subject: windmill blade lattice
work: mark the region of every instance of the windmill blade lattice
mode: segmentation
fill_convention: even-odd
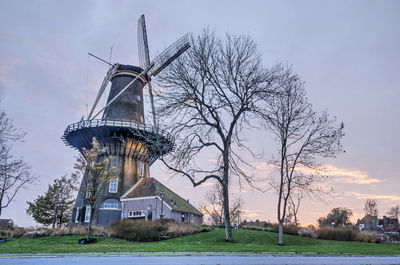
[[[184,36],[179,39],[174,43],[171,45],[155,58],[152,62],[154,65],[150,70],[148,73],[149,76],[155,76],[182,54],[188,49],[190,48],[189,40],[189,36],[190,35],[186,34]]]
[[[144,15],[141,15],[138,21],[138,27],[137,31],[138,37],[138,48],[139,66],[144,69],[150,64],[150,60],[148,44],[147,34]]]

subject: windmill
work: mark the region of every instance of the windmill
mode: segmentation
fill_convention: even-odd
[[[154,108],[153,93],[150,80],[176,59],[190,47],[188,33],[183,36],[153,59],[150,59],[147,38],[144,14],[138,21],[139,61],[141,67],[116,63],[112,64],[94,55],[89,54],[104,62],[110,66],[104,78],[87,118],[68,126],[64,132],[62,138],[67,145],[79,150],[85,156],[85,149],[91,149],[92,138],[96,138],[100,145],[107,148],[107,156],[111,156],[113,166],[118,168],[113,186],[108,188],[104,184],[95,207],[96,224],[107,225],[120,218],[117,211],[104,210],[111,205],[118,210],[122,209],[120,198],[141,179],[150,178],[149,167],[161,156],[173,150],[174,137],[158,127]],[[85,197],[85,188],[82,184],[77,198],[70,223],[80,223],[84,222]],[[143,98],[143,89],[146,84],[149,90],[153,120],[153,126],[145,124]],[[111,81],[111,86],[107,101],[104,107],[95,113],[96,108],[107,86]],[[100,113],[103,113],[101,118],[97,118]]]
[[[104,110],[109,106],[137,80],[145,76],[149,91],[152,115],[153,117],[153,125],[158,128],[155,111],[153,93],[151,83],[151,77],[155,76],[182,54],[190,47],[188,35],[187,33],[171,45],[151,61],[150,60],[145,19],[144,15],[141,15],[138,21],[138,52],[139,64],[143,71],[133,80],[122,89],[115,97],[108,101],[106,105],[101,109],[92,117],[94,111],[109,82],[118,69],[119,64],[111,64],[100,58],[89,53],[92,56],[110,65],[111,66],[106,75],[101,86],[92,108],[87,118],[88,121],[94,119]]]

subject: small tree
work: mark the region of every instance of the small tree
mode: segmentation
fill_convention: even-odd
[[[365,203],[364,208],[365,217],[364,219],[366,223],[367,227],[368,227],[371,229],[376,229],[378,224],[378,214],[377,203],[376,201],[371,199],[367,199]]]
[[[101,147],[95,137],[94,137],[92,141],[92,148],[90,149],[83,148],[83,154],[80,154],[74,166],[83,176],[83,190],[87,195],[86,199],[86,203],[90,206],[90,210],[88,227],[87,240],[90,240],[91,226],[92,222],[97,198],[101,188],[101,184],[107,183],[112,179],[111,174],[113,168],[110,168],[111,156],[107,156],[107,151],[105,147]]]
[[[333,209],[332,210],[327,216],[328,217],[322,217],[318,219],[318,223],[320,227],[332,227],[337,228],[344,227],[351,224],[350,221],[350,216],[352,216],[352,212],[351,210],[347,208],[338,207]]]
[[[302,201],[305,197],[306,195],[304,190],[300,189],[295,189],[291,194],[289,198],[288,205],[288,212],[286,217],[286,221],[287,223],[291,223],[296,226],[297,226],[301,223],[299,223],[298,215],[300,207]]]
[[[394,218],[398,219],[400,212],[399,206],[398,205],[396,206],[391,207],[390,211],[387,212],[387,214],[390,218]]]
[[[27,185],[36,182],[36,178],[30,174],[30,169],[28,165],[21,159],[14,159],[10,152],[10,148],[3,145],[2,149],[0,149],[0,213],[0,217],[3,209],[9,206],[19,191]]]
[[[218,182],[206,193],[206,204],[200,207],[202,212],[210,217],[211,224],[214,226],[220,227],[224,225],[224,216],[223,191],[221,186]],[[231,205],[229,214],[232,221],[236,219],[239,223],[239,216],[242,210],[243,204],[243,200],[239,197],[229,204]]]
[[[246,174],[241,168],[240,164],[245,164],[244,157],[241,151],[250,151],[241,135],[242,131],[259,124],[260,113],[264,110],[266,101],[276,84],[277,78],[276,74],[278,66],[268,69],[264,67],[255,43],[247,36],[232,36],[227,34],[225,39],[219,39],[212,33],[206,31],[199,36],[191,38],[191,48],[176,60],[165,70],[161,74],[161,84],[165,89],[159,95],[159,107],[157,111],[167,130],[175,136],[175,150],[167,159],[160,158],[169,169],[179,175],[187,177],[195,187],[211,179],[215,180],[222,186],[223,196],[225,235],[226,241],[233,241],[232,237],[229,200],[229,187],[232,177],[236,176],[252,183],[252,177]],[[211,167],[201,166],[195,162],[200,156],[211,153],[216,155],[216,161]]]
[[[374,217],[378,217],[377,201],[371,199],[367,199],[364,206],[364,211],[365,215],[369,215]]]
[[[8,142],[13,142],[20,141],[25,137],[26,133],[20,129],[15,127],[12,120],[8,118],[5,112],[1,110],[0,117],[0,144],[1,146],[8,145]]]
[[[337,124],[336,120],[329,117],[326,112],[319,114],[313,111],[312,106],[308,101],[303,83],[298,76],[289,70],[281,73],[281,85],[275,93],[275,96],[269,98],[268,105],[269,111],[264,115],[267,128],[269,128],[275,136],[279,146],[277,158],[270,161],[276,169],[278,176],[270,179],[270,186],[275,189],[278,194],[277,211],[277,217],[279,224],[279,244],[283,246],[283,223],[286,217],[288,207],[291,203],[294,210],[298,210],[293,201],[293,192],[296,191],[300,194],[317,195],[325,190],[314,184],[324,181],[324,177],[321,173],[322,169],[321,165],[317,162],[317,158],[324,157],[333,157],[338,153],[342,152],[341,139],[343,135],[343,124]]]
[[[12,121],[6,115],[3,110],[0,114],[0,217],[2,213],[2,210],[10,205],[19,191],[28,184],[31,184],[35,182],[36,178],[30,174],[30,167],[21,159],[15,159],[11,154],[11,143],[19,141],[22,141],[26,133],[15,127]]]
[[[32,215],[33,219],[38,223],[45,225],[54,225],[55,220],[59,227],[60,227],[64,224],[68,223],[71,213],[74,201],[73,196],[73,192],[77,190],[77,178],[76,174],[73,174],[69,177],[65,175],[58,179],[56,179],[52,185],[48,184],[48,189],[44,195],[39,196],[32,202],[28,202],[27,214]]]

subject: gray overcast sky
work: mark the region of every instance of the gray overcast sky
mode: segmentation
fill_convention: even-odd
[[[27,1],[10,1],[0,0],[0,105],[14,121],[17,126],[27,131],[26,142],[15,146],[15,154],[24,156],[42,182],[25,190],[5,212],[2,218],[11,217],[20,225],[31,225],[33,220],[25,214],[26,203],[45,191],[47,186],[53,179],[71,171],[77,153],[63,144],[60,137],[68,124],[78,121],[86,112],[85,104],[91,105],[106,71],[106,66],[86,56],[88,51],[107,59],[112,44],[114,62],[135,64],[137,60],[137,43],[136,38],[137,20],[143,12],[146,17],[151,56],[161,51],[186,32],[198,32],[208,26],[222,36],[226,32],[250,35],[258,45],[267,66],[279,61],[291,65],[304,79],[310,99],[317,110],[327,110],[344,122],[346,135],[344,141],[346,153],[335,159],[324,161],[332,177],[329,184],[334,186],[341,197],[322,202],[307,201],[301,209],[300,221],[304,224],[315,223],[317,218],[324,215],[333,207],[346,206],[353,209],[355,218],[361,216],[363,203],[366,198],[377,198],[381,216],[391,206],[400,203],[398,166],[400,162],[399,146],[400,124],[399,120],[400,108],[400,1]],[[274,194],[245,189],[241,193],[233,186],[234,195],[244,197],[247,219],[276,220]],[[188,180],[176,177],[172,178],[157,162],[152,168],[152,175],[198,206],[208,186],[192,189]],[[269,172],[265,162],[276,150],[271,138],[262,133],[252,132],[248,134],[249,145],[257,145],[266,158],[257,162],[254,174],[262,176]]]

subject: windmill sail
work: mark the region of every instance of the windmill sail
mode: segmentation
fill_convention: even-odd
[[[138,21],[138,28],[137,32],[138,36],[138,48],[139,62],[139,66],[144,69],[150,64],[150,60],[148,44],[146,27],[145,23],[145,19],[144,15],[141,15]]]
[[[171,63],[178,57],[183,53],[190,47],[188,34],[185,34],[184,36],[179,39],[174,43],[171,45],[155,58],[152,62],[154,66],[148,73],[149,76],[155,76]]]
[[[141,15],[138,21],[138,52],[139,62],[140,66],[144,69],[148,67],[150,64],[150,59],[146,28],[145,19],[144,15]],[[148,87],[150,99],[153,122],[154,127],[158,127],[155,110],[153,94],[151,82],[151,78],[149,77],[147,85]]]

